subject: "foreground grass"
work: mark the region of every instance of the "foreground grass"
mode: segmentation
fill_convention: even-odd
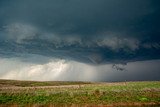
[[[49,87],[44,85],[45,83],[42,82],[43,85],[36,85],[35,87],[31,85],[26,85],[29,87],[20,87],[22,86],[15,87],[13,83],[12,82],[12,87],[10,87],[10,83],[8,81],[5,86],[5,82],[3,80],[3,87],[0,88],[0,104],[18,104],[22,105],[29,104],[44,104],[42,105],[51,104],[92,104],[94,105],[101,104],[105,105],[119,103],[125,103],[129,104],[134,103],[147,103],[160,104],[160,82],[135,82],[115,83],[91,83],[77,82],[79,83],[73,82],[75,83],[69,82],[63,82],[60,84],[58,84],[58,82],[54,83],[50,83]],[[55,86],[55,84],[59,85],[61,85],[59,86]],[[30,80],[31,84],[33,83]],[[17,84],[17,82],[14,83]]]

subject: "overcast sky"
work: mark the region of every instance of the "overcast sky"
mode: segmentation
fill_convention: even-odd
[[[160,19],[160,0],[1,0],[0,3],[0,79],[13,79],[36,80],[58,80],[103,81],[114,81],[137,80],[160,80]]]

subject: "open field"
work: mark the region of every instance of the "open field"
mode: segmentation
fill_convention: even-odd
[[[47,82],[25,81],[18,81],[4,80],[0,80],[0,107],[5,106],[5,107],[9,106],[13,105],[11,106],[17,107],[17,105],[26,106],[34,105],[35,107],[42,106],[47,106],[47,105],[51,107],[54,105],[55,106],[64,106],[62,105],[75,107],[84,106],[98,106],[103,107],[103,106],[107,107],[124,106],[128,107],[129,106],[133,107],[134,106],[142,106],[147,105],[147,107],[159,107],[160,105],[160,83],[159,81],[147,82],[130,82],[108,83],[102,83],[80,82]]]

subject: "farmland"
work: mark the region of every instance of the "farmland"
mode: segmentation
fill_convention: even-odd
[[[103,106],[107,107],[118,106],[138,106],[157,107],[160,105],[160,83],[159,81],[145,82],[115,82],[111,83],[105,82],[98,83],[88,82],[62,82],[56,81],[52,82],[52,81],[47,82],[27,81],[0,80],[0,106],[13,106],[14,104],[14,107],[19,105],[24,106],[32,105],[41,106],[61,106],[65,105],[66,106],[72,106],[76,107],[81,106],[98,106],[103,107]]]

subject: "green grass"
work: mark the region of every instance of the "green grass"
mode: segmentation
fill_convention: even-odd
[[[49,82],[40,82],[33,82],[33,83],[30,81],[31,84],[35,84],[36,83],[36,87],[31,89],[27,87],[23,89],[23,87],[19,89],[10,88],[0,88],[0,104],[18,104],[22,105],[27,104],[96,104],[94,105],[101,104],[105,104],[103,105],[118,103],[149,103],[160,104],[160,82],[136,82],[116,83],[98,83],[72,82],[56,82],[58,86],[62,84],[63,85],[74,85],[78,84],[78,86],[74,87],[50,87],[42,88],[44,87],[36,88],[40,85],[41,86],[46,86],[46,83],[48,84],[49,83],[49,86],[55,86],[55,83]],[[7,82],[6,84],[12,84],[13,86],[17,86],[17,84],[15,80],[14,82],[10,83]],[[28,84],[27,86],[33,86]],[[4,79],[3,84],[5,87],[4,83]]]

